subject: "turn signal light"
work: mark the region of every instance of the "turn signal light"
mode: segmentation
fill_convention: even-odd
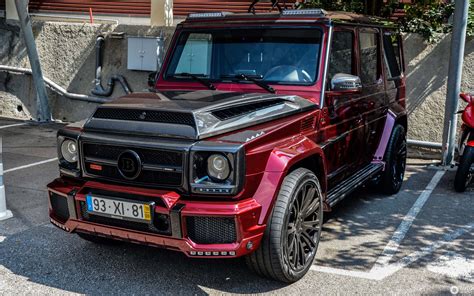
[[[90,169],[98,171],[102,171],[102,166],[97,164],[90,164]]]

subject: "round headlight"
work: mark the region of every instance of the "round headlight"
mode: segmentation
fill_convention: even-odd
[[[228,159],[224,155],[218,154],[214,154],[210,156],[209,156],[207,160],[207,171],[210,177],[217,180],[222,181],[226,180],[229,177],[230,173],[230,165]]]
[[[77,149],[77,145],[75,141],[70,140],[66,140],[62,142],[61,147],[61,153],[63,158],[68,162],[72,163],[77,162],[78,156]]]

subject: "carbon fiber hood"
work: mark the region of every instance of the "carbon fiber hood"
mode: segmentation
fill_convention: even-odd
[[[255,93],[250,94],[231,92],[209,91],[146,93],[137,93],[123,97],[100,106],[84,126],[84,131],[92,131],[134,134],[191,139],[198,140],[276,119],[317,108],[315,103],[297,96]]]

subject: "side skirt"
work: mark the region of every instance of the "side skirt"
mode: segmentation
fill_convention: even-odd
[[[383,163],[374,162],[368,165],[354,174],[350,177],[340,183],[329,191],[327,197],[327,202],[331,208],[332,207],[342,200],[348,195],[360,186],[378,173],[382,171],[384,167]]]

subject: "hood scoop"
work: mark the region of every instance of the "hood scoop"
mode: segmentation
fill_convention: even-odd
[[[315,103],[297,96],[285,96],[270,94],[244,94],[246,95],[227,93],[225,100],[209,101],[197,101],[178,99],[171,97],[167,99],[124,97],[113,102],[99,106],[93,115],[84,125],[84,131],[130,134],[134,135],[164,137],[198,140],[244,128],[317,108]]]
[[[92,117],[100,119],[109,119],[118,120],[135,121],[148,122],[161,123],[180,124],[195,127],[195,121],[192,113],[176,112],[136,109],[114,108],[98,108]]]
[[[231,107],[219,110],[212,111],[213,115],[222,121],[223,121],[240,116],[254,112],[259,110],[278,105],[286,103],[284,99],[276,99],[275,100],[271,100],[243,105],[239,106]]]

